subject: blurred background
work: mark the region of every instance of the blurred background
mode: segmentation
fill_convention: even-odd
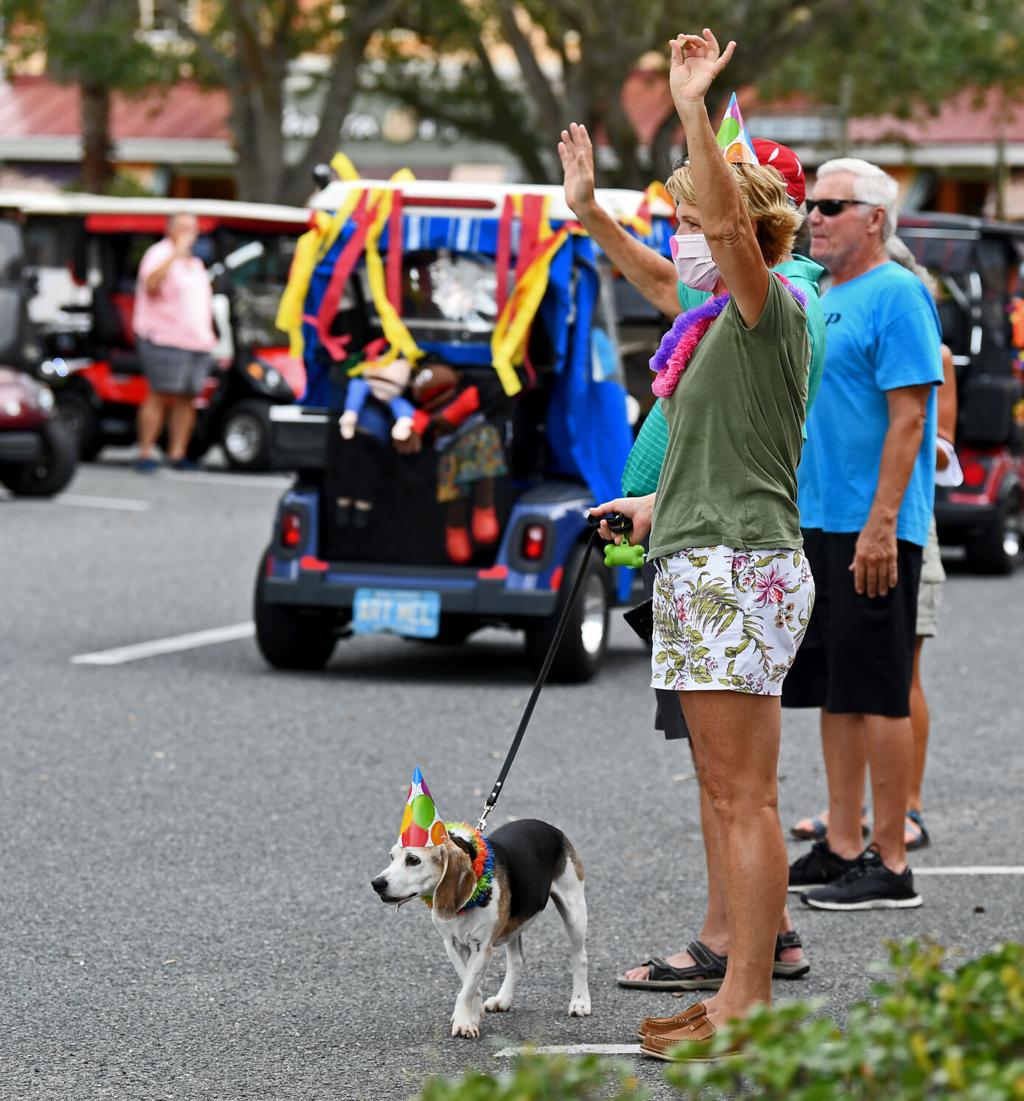
[[[1024,27],[1019,0],[912,0],[894,5],[867,0],[711,0],[696,6],[656,0],[355,0],[2,0],[4,77],[0,87],[0,187],[304,203],[310,194],[310,170],[342,148],[365,177],[381,177],[408,165],[420,179],[557,182],[556,132],[571,120],[586,122],[598,139],[603,184],[636,187],[665,176],[682,140],[667,87],[666,42],[676,32],[705,25],[740,44],[712,116],[735,86],[752,134],[791,144],[809,170],[837,153],[866,157],[891,171],[903,189],[902,208],[1024,218],[1024,66],[1021,62]]]

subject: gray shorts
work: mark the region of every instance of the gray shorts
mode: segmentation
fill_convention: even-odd
[[[916,631],[917,637],[934,637],[937,633],[938,614],[942,596],[941,588],[946,576],[942,563],[935,521],[933,516],[929,533],[929,540],[924,550],[918,596]]]
[[[171,395],[194,395],[199,393],[214,363],[209,352],[201,352],[155,344],[143,338],[136,337],[136,346],[145,377],[154,392]]]

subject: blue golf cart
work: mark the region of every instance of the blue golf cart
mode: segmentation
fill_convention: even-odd
[[[317,196],[315,225],[300,244],[278,320],[305,361],[308,385],[299,404],[272,409],[272,466],[297,475],[278,505],[255,583],[254,610],[258,648],[272,666],[284,669],[321,669],[343,637],[376,631],[456,645],[486,625],[523,631],[530,664],[539,668],[585,551],[587,506],[618,495],[620,475],[633,438],[620,352],[620,330],[629,326],[614,285],[620,281],[566,208],[560,188],[396,180],[332,182]],[[635,573],[605,568],[594,554],[550,675],[564,682],[588,680],[597,672],[607,647],[609,608],[629,600]],[[605,191],[598,198],[629,230],[667,254],[672,208],[655,192]]]

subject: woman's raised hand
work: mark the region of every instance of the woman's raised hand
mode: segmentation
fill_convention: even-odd
[[[567,205],[579,216],[587,207],[595,202],[595,173],[593,147],[585,126],[572,122],[567,130],[562,130],[558,150],[564,173],[564,188]]]
[[[670,86],[674,102],[678,108],[684,103],[701,102],[715,79],[727,66],[735,49],[735,41],[730,41],[722,54],[717,40],[709,28],[704,28],[702,35],[682,34],[670,41],[671,58]]]

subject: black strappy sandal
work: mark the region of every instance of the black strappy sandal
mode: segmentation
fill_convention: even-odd
[[[777,935],[772,977],[789,980],[801,978],[809,972],[810,964],[805,954],[800,961],[784,962],[780,958],[784,950],[803,947],[800,935],[794,930]]]
[[[680,968],[674,967],[661,958],[650,958],[639,966],[648,966],[648,979],[629,979],[622,975],[617,978],[618,985],[625,988],[673,991],[716,990],[721,986],[725,976],[727,957],[715,953],[698,939],[687,945],[686,950],[695,962],[691,966]]]

